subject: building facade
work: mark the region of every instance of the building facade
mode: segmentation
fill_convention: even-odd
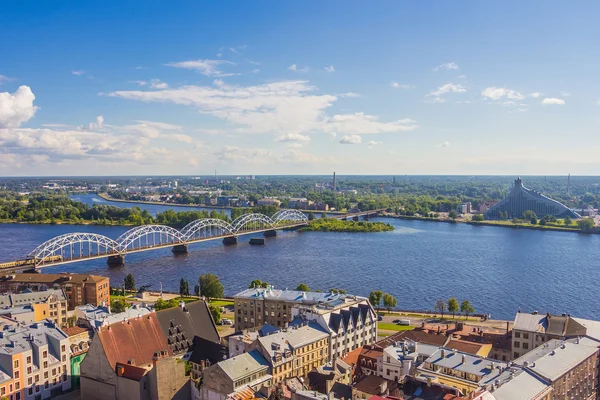
[[[497,203],[485,212],[485,219],[497,219],[520,218],[525,211],[530,210],[540,217],[547,215],[558,217],[580,218],[580,215],[570,209],[561,203],[533,190],[524,187],[521,178],[517,178],[513,188],[506,198]]]
[[[67,311],[68,305],[66,295],[62,289],[52,289],[36,292],[26,289],[23,293],[13,294],[8,294],[0,296],[0,313],[27,324],[38,322],[48,319],[60,326],[64,326],[67,321]]]
[[[0,277],[0,293],[19,293],[27,289],[34,291],[40,291],[59,288],[63,289],[67,297],[69,311],[77,306],[88,304],[97,305],[109,304],[110,300],[110,291],[109,278],[105,277],[87,274],[66,274],[68,273],[53,274],[25,273],[27,274],[13,274]]]
[[[71,389],[71,374],[69,352],[69,341],[67,335],[53,323],[48,321],[27,325],[23,325],[7,319],[1,319],[0,324],[1,333],[0,338],[0,397],[16,400],[44,399],[56,396]]]

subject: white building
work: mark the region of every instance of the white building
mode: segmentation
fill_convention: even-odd
[[[316,322],[327,331],[330,337],[329,346],[329,356],[330,360],[343,357],[349,352],[362,346],[376,342],[377,338],[377,316],[368,299],[355,296],[347,296],[333,300],[313,305],[300,305],[292,307],[292,319],[299,318]]]
[[[406,375],[410,375],[411,371],[433,354],[439,349],[439,346],[435,346],[422,343],[418,343],[413,341],[401,341],[387,347],[383,351],[383,355],[381,359],[382,367],[378,369],[381,377],[390,380],[400,380]]]

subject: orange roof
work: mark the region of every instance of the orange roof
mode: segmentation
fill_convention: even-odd
[[[118,362],[126,364],[132,359],[132,365],[141,366],[148,364],[152,364],[154,353],[166,351],[169,356],[173,354],[168,345],[166,338],[163,333],[155,313],[151,313],[141,317],[129,319],[127,322],[119,322],[99,329],[98,335],[110,364],[113,370]]]
[[[70,327],[62,328],[62,329],[69,337],[78,335],[79,334],[86,332],[90,331],[89,330],[88,328],[78,327],[80,326],[73,326],[75,327]]]
[[[146,376],[147,371],[146,369],[138,367],[131,365],[121,363],[117,363],[117,367],[121,367],[123,368],[123,372],[120,376],[124,377],[125,378],[137,381],[141,380],[141,379],[145,374]]]
[[[446,347],[452,349],[475,355],[477,355],[483,346],[482,344],[453,339],[447,343]]]
[[[341,359],[349,365],[357,365],[359,355],[360,355],[364,347],[360,347],[350,352],[344,357]]]

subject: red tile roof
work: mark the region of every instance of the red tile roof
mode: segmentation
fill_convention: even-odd
[[[98,333],[101,342],[111,367],[114,369],[118,362],[127,364],[129,360],[133,360],[132,365],[140,366],[152,364],[154,354],[165,350],[170,357],[172,353],[168,346],[166,338],[162,331],[155,313],[151,313],[141,317],[129,319],[127,322],[120,322],[101,328]]]
[[[70,327],[62,328],[62,329],[69,337],[78,335],[79,334],[86,332],[90,331],[89,330],[88,328],[78,327],[80,326],[73,326],[75,327]]]
[[[457,340],[453,339],[448,342],[445,347],[475,355],[481,350],[483,344],[464,341],[462,340]]]

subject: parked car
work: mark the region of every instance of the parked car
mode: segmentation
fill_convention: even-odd
[[[401,325],[406,326],[410,325],[410,320],[406,319],[399,319],[401,320],[394,321],[397,325]]]
[[[233,325],[233,323],[230,319],[226,318],[222,318],[221,320],[221,324],[224,325]]]
[[[382,321],[383,320],[383,316],[380,314],[378,314],[378,321]]]

